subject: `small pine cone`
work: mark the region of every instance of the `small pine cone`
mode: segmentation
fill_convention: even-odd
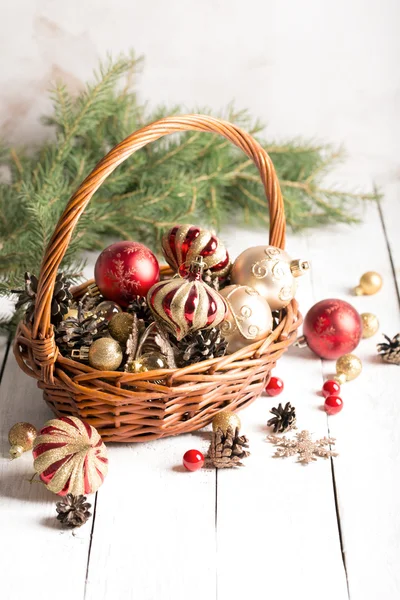
[[[175,339],[176,357],[178,366],[182,367],[212,358],[217,358],[225,355],[227,346],[227,342],[224,337],[219,328],[212,328],[205,330],[200,330],[186,336],[177,344]]]
[[[140,296],[136,296],[132,302],[128,305],[127,312],[136,314],[139,320],[143,320],[146,326],[153,322],[154,318],[149,308],[147,303],[146,298]]]
[[[247,449],[249,447],[247,437],[243,435],[239,437],[239,430],[237,427],[234,431],[231,427],[227,427],[226,436],[221,429],[217,429],[213,434],[209,450],[207,456],[207,462],[217,468],[230,468],[239,466],[243,466],[242,460],[251,454]]]
[[[71,528],[79,527],[85,523],[91,515],[89,511],[91,504],[85,501],[87,500],[86,496],[81,495],[75,496],[70,493],[66,495],[64,500],[56,503],[57,518],[64,527]]]
[[[284,408],[280,402],[277,408],[272,408],[270,412],[275,416],[268,421],[266,425],[273,427],[274,433],[283,433],[292,429],[296,428],[296,416],[295,407],[291,406],[289,401]]]

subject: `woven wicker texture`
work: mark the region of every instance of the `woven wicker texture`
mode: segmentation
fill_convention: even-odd
[[[277,360],[296,338],[296,330],[302,322],[297,303],[294,299],[285,310],[279,326],[265,339],[228,356],[201,362],[181,369],[160,370],[137,374],[98,371],[85,364],[64,357],[58,352],[50,319],[51,300],[58,269],[69,244],[75,225],[93,195],[107,177],[125,160],[137,150],[167,134],[191,131],[218,133],[229,140],[253,160],[260,173],[269,205],[270,217],[269,243],[283,249],[285,242],[285,220],[282,196],[273,164],[265,151],[251,136],[234,125],[205,115],[187,115],[164,118],[135,132],[112,149],[97,165],[70,199],[50,241],[41,266],[33,325],[21,322],[18,328],[13,351],[20,366],[25,372],[38,380],[38,386],[44,390],[44,398],[57,416],[74,415],[85,420],[98,429],[105,442],[139,442],[196,430],[210,422],[215,414],[222,409],[238,410],[244,407],[260,395]],[[81,296],[90,282],[73,289],[75,297]],[[169,273],[165,267],[163,273]]]

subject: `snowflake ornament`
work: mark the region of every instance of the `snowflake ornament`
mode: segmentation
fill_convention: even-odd
[[[327,458],[338,456],[339,454],[327,448],[335,445],[335,438],[327,437],[322,438],[315,441],[312,440],[310,432],[304,430],[296,434],[292,439],[285,436],[269,435],[266,439],[276,446],[276,451],[273,457],[288,457],[298,455],[298,462],[306,464],[316,461],[318,457]]]

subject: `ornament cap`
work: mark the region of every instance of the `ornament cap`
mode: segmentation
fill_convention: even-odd
[[[291,272],[294,277],[298,277],[302,275],[307,271],[310,269],[310,265],[309,261],[300,259],[295,259],[297,260],[292,260],[290,263],[290,268]]]

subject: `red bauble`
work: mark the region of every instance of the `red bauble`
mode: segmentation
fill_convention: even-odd
[[[354,350],[360,341],[362,333],[362,322],[360,316],[353,306],[346,302],[338,299],[326,299],[315,304],[309,311],[305,317],[303,331],[307,344],[320,358],[335,359]]]
[[[331,395],[326,398],[324,406],[325,410],[328,414],[329,415],[334,415],[338,413],[342,410],[343,406],[343,401],[340,397],[335,395]]]
[[[204,455],[200,451],[193,449],[186,451],[183,457],[183,464],[186,469],[190,471],[195,471],[201,469],[204,464]]]
[[[270,396],[276,396],[280,394],[283,390],[284,389],[284,385],[283,380],[277,377],[271,377],[265,389],[266,393]]]
[[[322,393],[325,398],[329,396],[333,395],[335,396],[339,394],[341,389],[339,383],[333,380],[327,380],[323,385],[322,389]]]
[[[96,262],[95,269],[95,281],[100,291],[105,298],[125,307],[137,296],[146,296],[148,291],[159,279],[159,264],[154,254],[145,245],[132,241],[123,241],[112,244],[101,253]]]

